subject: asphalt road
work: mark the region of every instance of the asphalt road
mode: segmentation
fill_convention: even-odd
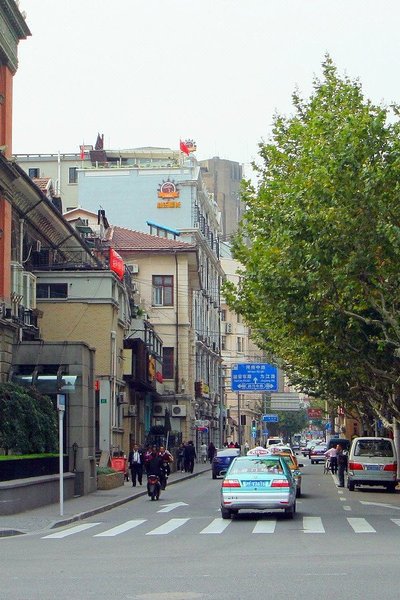
[[[56,530],[0,539],[1,600],[106,600],[233,600],[273,598],[311,600],[350,598],[356,600],[394,599],[399,595],[400,495],[374,490],[350,492],[346,489],[338,489],[331,475],[324,475],[322,465],[312,465],[304,458],[303,495],[297,502],[297,513],[294,520],[288,520],[280,513],[241,513],[231,521],[220,519],[219,506],[220,480],[211,480],[210,472],[167,488],[158,503],[144,497],[97,516]]]

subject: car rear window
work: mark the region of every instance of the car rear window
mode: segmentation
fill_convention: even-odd
[[[248,460],[236,460],[233,464],[230,470],[229,475],[249,472],[254,473],[278,473],[283,471],[279,460],[272,460],[268,458],[260,458]]]
[[[390,441],[386,440],[381,440],[377,439],[375,440],[362,440],[356,441],[354,451],[354,456],[381,457],[393,457],[393,447]]]

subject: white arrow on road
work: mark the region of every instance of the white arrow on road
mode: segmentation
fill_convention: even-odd
[[[177,503],[173,503],[165,505],[164,504],[164,508],[163,508],[156,512],[163,513],[169,512],[181,506],[187,506],[187,504],[183,502],[175,502]]]
[[[382,503],[372,502],[364,501],[360,501],[361,504],[366,505],[370,505],[382,507],[389,508],[397,510],[400,510],[400,507]]]

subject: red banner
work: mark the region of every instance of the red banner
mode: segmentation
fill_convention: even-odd
[[[109,258],[110,270],[116,273],[120,280],[122,280],[124,276],[125,270],[125,266],[122,258],[114,249],[110,248],[109,251]]]

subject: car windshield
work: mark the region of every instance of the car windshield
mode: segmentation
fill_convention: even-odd
[[[236,460],[230,470],[229,475],[235,474],[246,473],[282,473],[282,468],[281,464],[279,460],[272,460],[266,457],[260,457],[256,459],[240,460]]]
[[[381,440],[378,439],[374,440],[363,440],[357,441],[355,447],[354,452],[354,456],[382,457],[393,457],[393,448],[391,442],[387,440]]]

